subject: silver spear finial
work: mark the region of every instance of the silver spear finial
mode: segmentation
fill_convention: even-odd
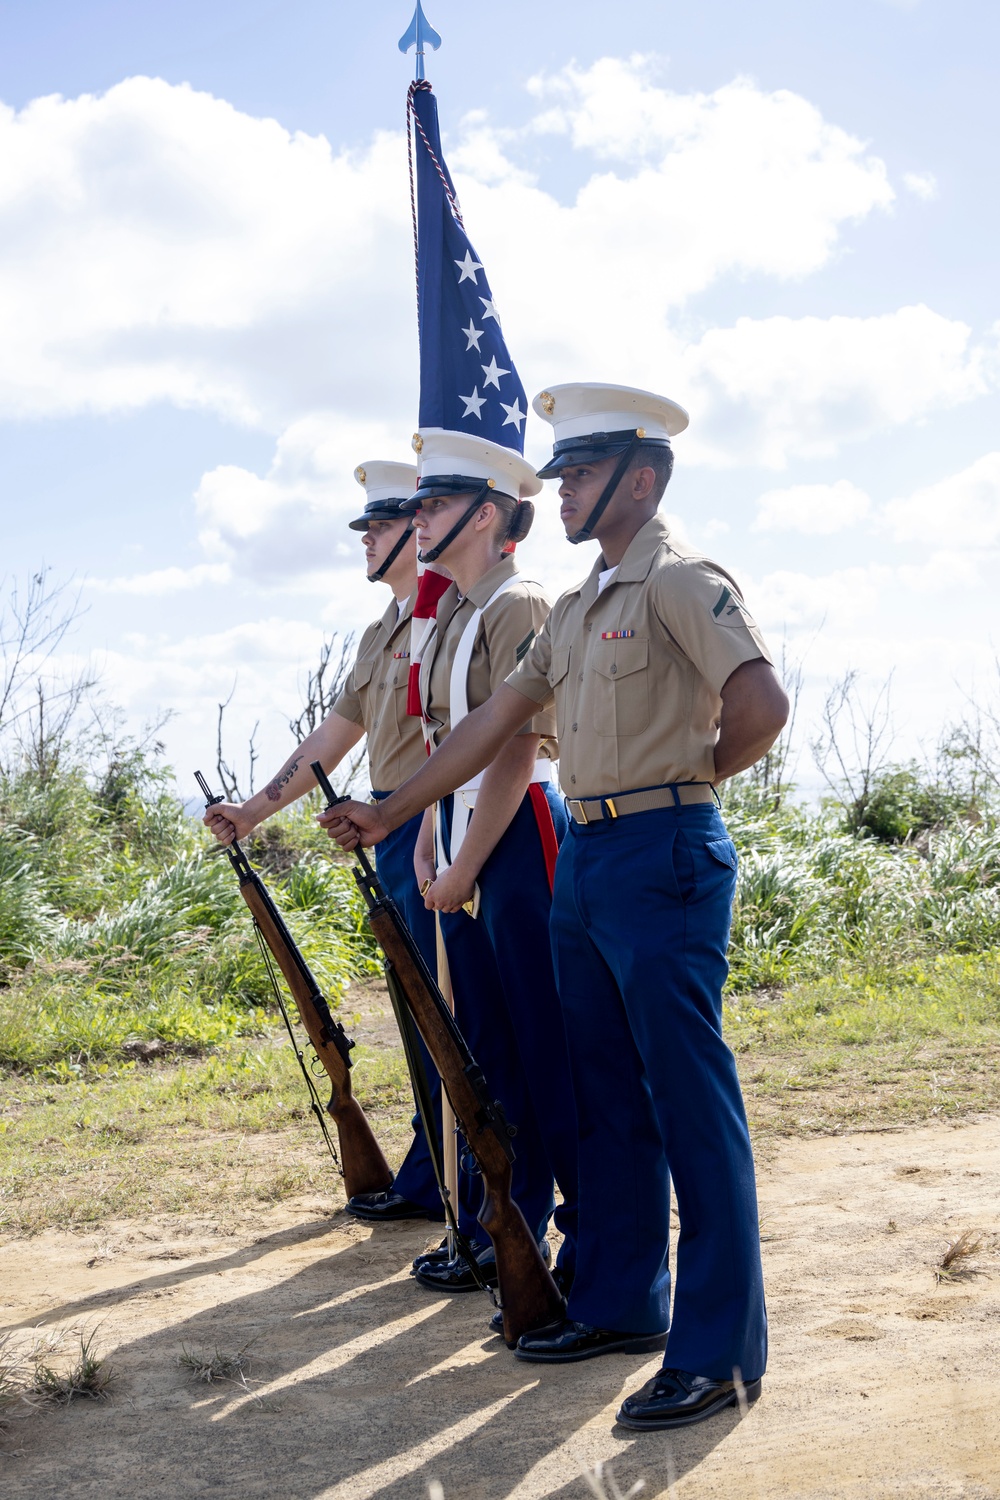
[[[416,80],[421,81],[425,79],[424,64],[424,55],[425,45],[436,51],[441,46],[441,37],[430,25],[423,12],[421,0],[416,0],[416,9],[409,28],[398,44],[400,52],[406,54],[412,47],[416,46]]]

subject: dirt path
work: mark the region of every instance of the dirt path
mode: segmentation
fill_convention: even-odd
[[[426,1224],[367,1231],[318,1198],[283,1206],[230,1234],[204,1219],[117,1224],[95,1235],[50,1233],[0,1247],[0,1297],[5,1319],[27,1342],[34,1328],[91,1329],[119,1372],[111,1400],[16,1416],[1,1440],[0,1492],[40,1500],[64,1496],[159,1500],[208,1495],[276,1500],[418,1500],[437,1477],[448,1500],[526,1500],[549,1495],[585,1496],[581,1467],[608,1459],[622,1491],[642,1477],[646,1496],[811,1500],[883,1497],[1000,1497],[1000,1123],[985,1119],[972,1124],[787,1142],[761,1162],[762,1225],[772,1331],[772,1361],[763,1397],[742,1423],[734,1413],[676,1436],[623,1434],[612,1429],[616,1402],[657,1366],[617,1356],[552,1370],[520,1364],[484,1332],[489,1309],[478,1294],[444,1300],[418,1290],[405,1273],[411,1255],[429,1241]],[[232,1353],[251,1340],[253,1363],[248,1391],[235,1384],[199,1384],[177,1364],[181,1346]],[[961,1280],[938,1283],[932,1269],[947,1244],[968,1228],[984,1241]]]

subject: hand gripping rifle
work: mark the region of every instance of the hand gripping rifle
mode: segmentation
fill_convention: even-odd
[[[277,1000],[312,1098],[311,1107],[343,1177],[346,1196],[387,1190],[394,1178],[364,1114],[352,1092],[350,1051],[354,1045],[339,1022],[335,1021],[327,1003],[263,881],[253,869],[236,840],[225,851],[239,879],[240,891],[253,917],[255,931],[274,989]],[[315,1054],[328,1076],[333,1089],[325,1110],[336,1124],[340,1148],[340,1162],[333,1146],[315,1086],[301,1054],[270,960],[270,953],[284,976]],[[195,773],[208,807],[224,799],[214,795],[200,772]]]
[[[383,952],[388,983],[413,1018],[441,1078],[462,1133],[482,1173],[484,1193],[478,1220],[494,1244],[505,1341],[512,1348],[522,1334],[562,1318],[565,1302],[542,1259],[539,1248],[511,1194],[513,1151],[510,1142],[511,1133],[501,1105],[490,1096],[484,1075],[476,1063],[395,902],[382,887],[363,848],[354,849],[357,862],[355,878],[368,910],[368,922]],[[348,799],[336,795],[319,761],[310,765],[327,800],[327,810]],[[447,1199],[444,1204],[453,1223],[453,1213]]]

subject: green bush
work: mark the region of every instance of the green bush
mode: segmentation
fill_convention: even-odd
[[[889,767],[875,777],[868,798],[862,804],[849,808],[846,818],[847,830],[852,833],[867,833],[883,843],[899,843],[968,812],[967,797],[935,781],[923,780],[915,763],[908,766]]]

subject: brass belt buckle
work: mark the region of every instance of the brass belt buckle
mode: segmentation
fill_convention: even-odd
[[[568,799],[567,804],[575,821],[584,825],[588,825],[589,821],[582,799]]]

